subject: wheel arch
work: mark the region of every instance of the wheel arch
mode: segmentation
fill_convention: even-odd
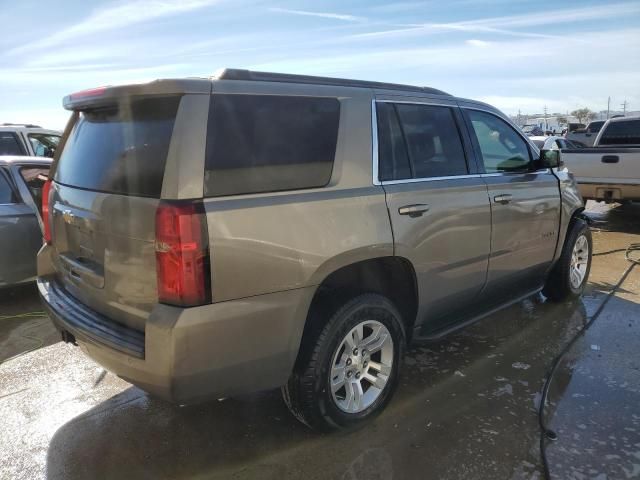
[[[389,255],[359,260],[339,267],[325,274],[323,279],[319,282],[308,309],[297,357],[296,365],[308,350],[307,346],[311,344],[334,312],[349,299],[364,293],[375,293],[387,297],[401,313],[403,326],[408,342],[411,336],[415,322],[419,304],[418,295],[417,280],[414,267],[409,260],[403,257]]]

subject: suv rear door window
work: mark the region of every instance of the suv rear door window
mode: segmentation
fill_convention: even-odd
[[[492,114],[475,110],[466,110],[468,116],[480,150],[486,173],[513,172],[525,172],[530,170],[531,160],[529,149],[525,140],[509,125],[503,120]]]
[[[406,145],[397,116],[394,104],[378,102],[376,106],[378,137],[378,153],[379,169],[378,178],[382,181],[388,181],[406,179],[413,177],[408,155]]]
[[[599,144],[602,145],[633,145],[640,144],[640,119],[636,120],[629,120],[617,122],[610,122],[609,124],[603,132]]]
[[[451,108],[439,106],[382,102],[377,102],[378,132],[379,180],[384,181],[412,178],[416,179],[465,175],[469,173],[460,135]]]
[[[24,150],[15,133],[11,132],[0,132],[0,155],[19,155],[21,156],[26,154]]]
[[[73,128],[61,154],[55,174],[54,181],[71,186],[96,191],[137,196],[160,197],[165,166],[180,97],[176,96],[139,98],[112,106],[83,112]]]
[[[214,94],[211,98],[208,125],[204,190],[206,196],[219,196],[321,187],[326,185],[331,177],[337,142],[340,108],[340,102],[335,98],[293,96]]]
[[[451,108],[438,106],[410,104],[395,104],[408,149],[410,158],[414,171],[414,178],[427,178],[447,176],[466,175],[468,171],[462,143]]]

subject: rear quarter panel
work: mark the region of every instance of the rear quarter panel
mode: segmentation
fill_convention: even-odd
[[[211,260],[213,298],[215,302],[320,284],[325,277],[340,267],[365,259],[393,255],[393,241],[383,188],[372,183],[371,91],[365,89],[325,86],[306,86],[232,81],[214,83],[213,91],[228,93],[293,94],[337,97],[341,103],[340,124],[334,165],[331,180],[325,188],[210,198],[205,199],[212,256]]]

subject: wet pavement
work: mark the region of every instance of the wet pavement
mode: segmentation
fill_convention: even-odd
[[[439,343],[410,349],[398,392],[384,414],[355,432],[321,435],[310,432],[291,417],[276,391],[189,407],[176,407],[152,398],[109,373],[85,357],[79,349],[59,342],[52,326],[35,312],[40,310],[33,286],[0,294],[0,478],[45,478],[58,479],[115,478],[349,479],[542,479],[536,411],[544,378],[552,360],[596,312],[628,266],[621,251],[594,257],[589,286],[583,300],[553,305],[538,295],[504,310]],[[640,266],[632,271],[588,331],[565,356],[551,386],[546,416],[549,427],[558,432],[558,441],[548,444],[547,454],[553,479],[640,479]],[[612,208],[590,204],[595,252],[614,250],[640,240],[640,205]]]

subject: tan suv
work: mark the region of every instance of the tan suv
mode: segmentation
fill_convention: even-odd
[[[365,420],[385,408],[397,384],[403,351],[410,341],[432,341],[541,289],[552,300],[580,294],[588,278],[592,238],[581,215],[582,201],[571,176],[559,166],[558,152],[541,152],[500,112],[486,104],[457,98],[434,89],[381,83],[233,70],[226,70],[212,79],[161,80],[146,84],[86,90],[66,97],[63,105],[73,112],[44,194],[45,244],[38,256],[39,290],[51,317],[66,341],[77,343],[99,364],[148,392],[181,404],[280,387],[292,412],[307,425],[323,428],[346,427]]]

